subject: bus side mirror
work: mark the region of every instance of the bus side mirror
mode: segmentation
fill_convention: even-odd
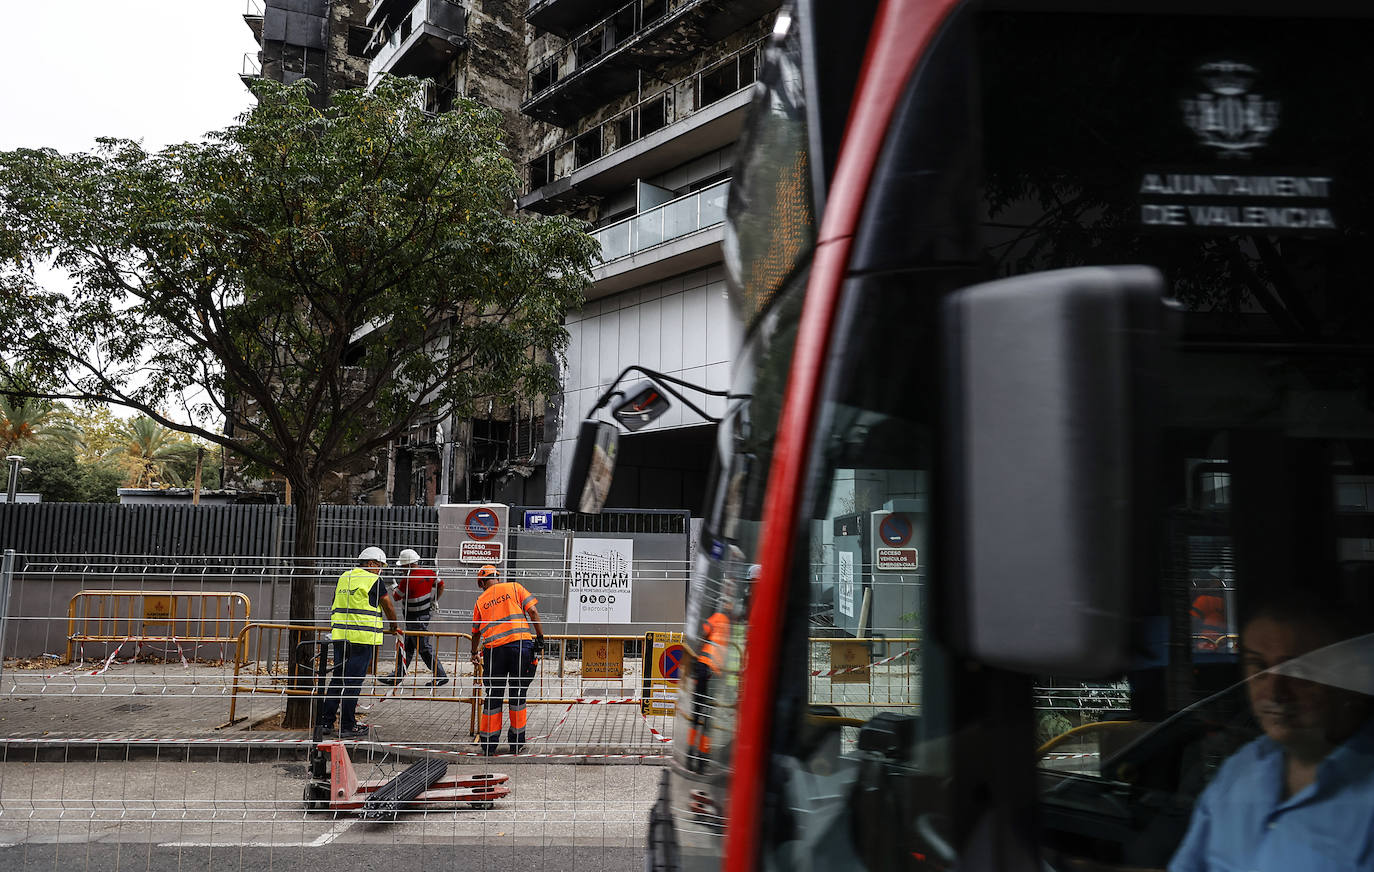
[[[954,293],[943,304],[946,415],[944,436],[950,462],[946,525],[954,643],[964,654],[992,666],[1033,674],[1087,677],[1116,673],[1129,662],[1132,591],[1155,573],[1159,523],[1154,476],[1158,426],[1157,403],[1168,321],[1163,276],[1147,266],[1077,268],[1039,273],[973,286]]]
[[[606,500],[613,479],[618,450],[619,432],[613,424],[585,419],[581,425],[571,464],[565,508],[571,511],[596,514],[600,512]]]

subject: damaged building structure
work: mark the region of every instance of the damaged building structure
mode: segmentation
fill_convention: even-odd
[[[716,391],[728,388],[740,327],[730,311],[722,263],[723,227],[733,154],[780,0],[423,0],[351,0],[349,7],[363,6],[369,81],[387,73],[429,79],[428,109],[443,112],[458,94],[481,101],[503,113],[512,158],[526,173],[519,209],[572,215],[589,221],[603,252],[581,310],[568,314],[569,343],[559,371],[562,394],[514,408],[492,408],[483,419],[427,421],[391,453],[389,503],[422,503],[487,499],[525,506],[562,504],[575,440],[582,416],[624,368],[637,364]],[[685,509],[701,515],[716,427],[680,405],[639,433],[623,436],[609,507]],[[724,399],[700,395],[689,397],[714,416],[725,413]],[[342,6],[325,0],[266,0],[271,7]]]

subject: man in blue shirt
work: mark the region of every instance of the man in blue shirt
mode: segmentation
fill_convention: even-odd
[[[1170,863],[1170,872],[1269,872],[1273,870],[1374,870],[1374,711],[1368,685],[1370,636],[1341,642],[1352,634],[1349,616],[1317,606],[1288,604],[1261,609],[1245,625],[1241,634],[1241,654],[1251,706],[1265,734],[1230,757],[1198,800],[1187,834]]]

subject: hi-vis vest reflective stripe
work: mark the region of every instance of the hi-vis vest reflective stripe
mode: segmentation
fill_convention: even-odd
[[[397,586],[397,592],[400,599],[403,611],[407,617],[424,615],[430,612],[432,608],[438,583],[436,574],[421,570],[412,572],[402,584]],[[428,581],[427,591],[421,595],[414,592],[423,586],[423,581]]]
[[[337,584],[331,614],[332,639],[368,645],[381,645],[383,640],[383,621],[380,607],[371,605],[369,595],[372,587],[380,581],[378,576],[362,568],[355,568],[343,573]]]
[[[536,598],[517,582],[503,582],[492,586],[481,594],[474,609],[474,634],[480,634],[483,645],[489,648],[509,643],[533,639],[533,634],[524,613],[525,609],[537,602]]]
[[[702,625],[703,635],[702,649],[699,656],[700,660],[708,665],[712,672],[719,674],[723,663],[724,648],[729,635],[729,619],[722,613],[716,612],[707,619]]]

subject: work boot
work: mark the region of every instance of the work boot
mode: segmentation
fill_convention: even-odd
[[[518,755],[523,753],[525,749],[525,745],[521,744],[517,745],[513,744],[510,747],[510,753],[513,755]]]
[[[366,724],[358,723],[351,728],[341,729],[338,734],[341,739],[353,739],[364,738],[368,736],[370,729],[370,725]]]
[[[432,687],[438,687],[446,685],[450,682],[448,676],[438,676],[427,682],[427,686]]]
[[[391,686],[396,686],[401,682],[404,676],[402,675],[397,675],[393,673],[393,674],[385,676],[379,676],[377,680],[381,683]]]

